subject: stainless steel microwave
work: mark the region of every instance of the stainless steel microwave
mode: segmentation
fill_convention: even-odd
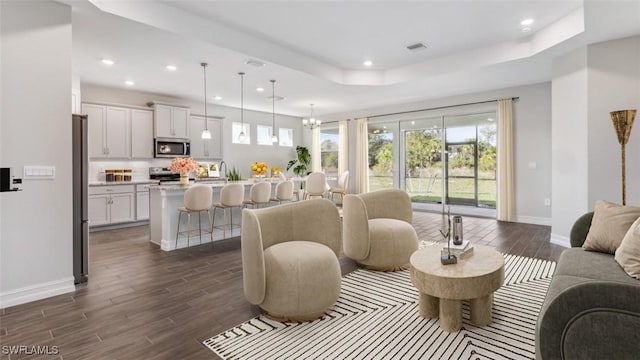
[[[155,158],[172,157],[190,157],[190,141],[186,139],[160,138],[155,138]]]

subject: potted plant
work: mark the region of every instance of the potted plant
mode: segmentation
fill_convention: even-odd
[[[289,161],[286,170],[293,168],[293,173],[298,176],[301,177],[309,174],[308,167],[310,164],[311,159],[309,151],[306,147],[302,146],[297,146],[296,149],[297,158]]]
[[[228,181],[240,181],[241,179],[241,175],[239,171],[237,170],[235,166],[229,171],[225,171],[225,176],[227,177]]]

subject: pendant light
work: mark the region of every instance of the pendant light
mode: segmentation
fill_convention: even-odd
[[[272,84],[272,135],[271,139],[272,143],[274,143],[278,142],[278,138],[275,133],[276,128],[275,127],[275,84],[276,80],[270,80]]]
[[[308,127],[313,130],[321,125],[321,120],[317,119],[314,118],[314,113],[313,108],[314,104],[310,104],[310,115],[309,119],[303,119],[303,126]]]
[[[238,75],[240,75],[241,81],[241,131],[239,135],[238,136],[238,142],[243,143],[246,137],[246,135],[244,131],[243,112],[243,95],[244,91],[243,84],[243,80],[245,73],[243,72],[239,72]]]
[[[204,62],[200,64],[203,68],[204,80],[204,116],[205,114],[204,123],[204,130],[202,131],[201,138],[204,139],[211,139],[211,133],[208,129],[207,105],[207,97],[206,90],[207,92],[206,79],[206,68],[208,64]]]

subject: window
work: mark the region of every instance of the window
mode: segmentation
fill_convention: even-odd
[[[338,178],[339,147],[340,141],[339,131],[336,127],[335,129],[321,129],[320,134],[321,162],[322,169],[328,178]]]
[[[258,125],[257,128],[257,144],[260,145],[273,145],[271,138],[272,136],[272,129],[270,126]]]
[[[237,144],[251,144],[250,125],[251,124],[244,123],[244,125],[241,123],[237,122],[233,122],[232,125],[232,143]],[[243,130],[245,134],[245,138],[241,141],[239,139],[239,135]]]
[[[279,128],[279,144],[280,146],[293,147],[293,130],[289,128]]]

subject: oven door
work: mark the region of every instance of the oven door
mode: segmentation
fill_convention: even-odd
[[[155,158],[170,157],[186,157],[190,156],[190,145],[189,140],[185,139],[169,139],[155,138]]]

